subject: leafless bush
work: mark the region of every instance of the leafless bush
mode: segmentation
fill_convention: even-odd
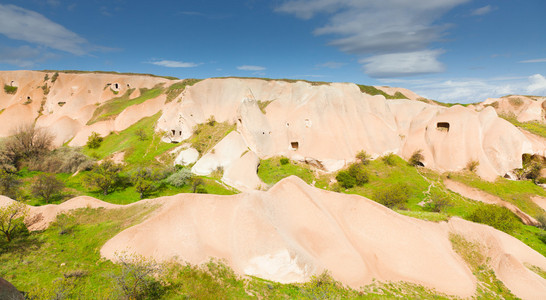
[[[32,124],[27,124],[25,125],[20,125],[13,130],[10,137],[5,142],[3,146],[3,155],[13,163],[11,164],[19,167],[21,160],[37,158],[47,153],[52,147],[54,137],[50,132],[43,128],[37,128]]]

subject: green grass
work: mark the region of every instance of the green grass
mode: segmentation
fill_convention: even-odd
[[[428,221],[436,222],[447,221],[449,220],[449,215],[445,213],[432,212],[424,211],[417,211],[401,210],[397,210],[395,211],[403,215]]]
[[[172,101],[182,93],[187,86],[191,86],[200,81],[202,80],[198,79],[185,79],[180,82],[175,83],[169,86],[166,90],[167,100],[166,98],[166,103],[168,103]]]
[[[484,254],[486,249],[483,249],[482,245],[471,241],[467,241],[463,236],[459,235],[451,234],[450,237],[453,249],[463,258],[479,282],[477,289],[477,298],[482,299],[496,298],[503,299],[517,299],[503,283],[499,280],[497,278],[494,271],[488,263],[489,258]]]
[[[95,149],[91,149],[84,147],[83,152],[87,155],[101,159],[109,156],[116,152],[121,151],[125,151],[125,161],[131,164],[140,164],[153,162],[159,156],[178,145],[174,144],[161,142],[161,134],[155,132],[154,128],[157,121],[161,115],[161,111],[156,114],[142,119],[128,128],[120,132],[114,132],[105,136],[99,148]],[[148,138],[142,141],[137,134],[138,130],[143,130]]]
[[[390,95],[381,90],[378,89],[373,86],[370,86],[357,84],[357,85],[360,89],[362,93],[366,93],[366,94],[374,96],[375,95],[381,95],[385,97],[387,99],[408,99],[405,95],[397,91],[394,95]]]
[[[101,259],[99,251],[101,246],[109,239],[122,230],[139,222],[152,211],[154,207],[135,206],[126,208],[113,210],[99,209],[78,209],[60,223],[53,224],[50,228],[42,232],[33,232],[26,236],[21,237],[8,244],[0,240],[0,276],[13,283],[19,290],[39,295],[41,299],[48,298],[55,290],[66,275],[78,271],[82,271],[86,274],[77,280],[77,292],[83,295],[93,296],[97,299],[106,299],[111,291],[113,283],[109,275],[120,268],[109,261]],[[61,235],[61,224],[67,232]]]
[[[314,179],[314,175],[309,166],[303,163],[291,161],[283,166],[280,162],[281,157],[274,157],[269,159],[261,160],[258,169],[258,175],[261,180],[268,185],[272,185],[276,183],[282,179],[292,175],[298,176],[307,183],[310,184]]]
[[[515,205],[523,211],[531,216],[535,217],[543,213],[543,210],[531,200],[531,196],[536,195],[546,197],[546,191],[529,180],[518,181],[510,180],[500,177],[497,178],[493,183],[482,179],[472,172],[450,173],[450,179],[463,183],[467,185],[497,196],[502,199]]]
[[[527,268],[531,270],[543,278],[546,279],[546,270],[541,269],[540,267],[528,264],[525,264]]]
[[[205,154],[226,136],[232,131],[236,129],[236,124],[232,124],[228,122],[224,122],[220,123],[215,121],[208,123],[198,124],[194,127],[194,131],[192,136],[188,139],[192,146],[194,148],[201,154]]]
[[[92,118],[88,121],[87,126],[97,122],[112,119],[116,117],[124,110],[128,107],[134,105],[139,104],[151,99],[158,97],[162,92],[162,88],[156,87],[152,89],[140,89],[141,93],[139,97],[132,99],[129,98],[134,89],[130,89],[125,92],[122,96],[114,98],[101,104],[94,112]]]
[[[270,101],[257,101],[259,109],[260,109],[263,114],[266,114],[266,110],[265,110],[268,105],[272,102],[274,101],[272,100],[268,100]]]
[[[139,223],[154,210],[155,206],[145,206],[141,205],[112,210],[87,208],[76,210],[68,215],[62,215],[47,229],[41,232],[33,232],[17,238],[10,244],[0,241],[0,277],[7,279],[19,289],[38,299],[52,299],[56,295],[62,294],[68,298],[105,299],[119,296],[113,274],[120,274],[122,267],[100,257],[100,249],[105,242],[126,228]],[[391,283],[383,283],[375,282],[358,290],[352,289],[336,281],[326,272],[313,277],[306,283],[283,284],[254,277],[240,277],[222,261],[212,260],[201,265],[182,265],[172,262],[162,263],[155,279],[163,285],[160,299],[254,299],[258,298],[273,299],[390,299],[394,297],[407,297],[425,299],[441,299],[452,298],[418,285],[403,282]]]
[[[539,136],[544,137],[546,138],[546,124],[537,121],[521,122],[518,121],[516,116],[512,114],[499,114],[499,117],[503,118],[511,123],[515,126],[523,129],[529,132]]]
[[[47,229],[41,232],[34,232],[18,237],[10,244],[0,241],[0,276],[11,282],[19,289],[38,299],[49,299],[61,294],[68,298],[104,299],[120,296],[113,276],[121,273],[121,266],[101,258],[100,249],[105,242],[123,230],[144,220],[156,207],[141,205],[112,210],[87,208],[76,210],[68,215],[62,215]],[[335,280],[326,272],[311,277],[309,281],[303,283],[283,284],[255,277],[242,277],[237,274],[221,260],[212,260],[201,265],[181,264],[174,262],[160,264],[154,279],[162,285],[159,299],[347,299],[392,299],[396,298],[425,299],[456,299],[456,298],[419,285],[405,282],[375,282],[357,289],[352,289]],[[467,262],[479,280],[477,297],[481,298],[502,297],[510,300],[513,296],[486,264],[487,260],[479,250],[479,246],[468,242],[458,236],[452,236],[453,247]]]
[[[4,87],[4,91],[8,94],[14,94],[16,93],[18,88],[17,86],[13,86],[5,84]]]
[[[107,74],[122,75],[126,75],[145,76],[163,78],[171,80],[179,80],[179,78],[170,76],[164,76],[152,74],[140,73],[126,73],[128,72],[123,73],[112,71],[93,71],[71,70],[42,70],[42,72],[57,72],[71,74]]]

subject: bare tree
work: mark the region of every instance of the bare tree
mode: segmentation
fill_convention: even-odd
[[[43,128],[37,128],[32,124],[25,124],[17,127],[13,130],[10,137],[5,141],[4,146],[5,155],[9,157],[15,166],[22,159],[26,159],[38,157],[48,152],[52,147],[54,137],[50,132]]]

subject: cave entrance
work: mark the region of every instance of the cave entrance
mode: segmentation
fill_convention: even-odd
[[[449,132],[450,126],[451,125],[447,122],[438,122],[437,125],[437,130]]]
[[[290,143],[292,151],[293,150],[298,150],[299,146],[299,142],[295,141],[297,142],[292,142]]]

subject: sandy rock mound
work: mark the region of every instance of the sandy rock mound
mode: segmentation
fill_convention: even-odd
[[[533,277],[533,273],[522,267],[524,263],[529,263],[546,269],[546,258],[515,239],[489,227],[454,218],[450,223],[433,223],[402,216],[366,198],[329,192],[311,187],[295,176],[283,180],[266,192],[257,191],[230,196],[183,194],[166,199],[162,208],[142,223],[122,232],[107,242],[100,251],[102,256],[115,260],[115,253],[126,250],[162,261],[177,258],[195,264],[203,263],[211,257],[225,258],[236,272],[283,282],[303,281],[327,268],[336,279],[355,287],[371,283],[372,279],[396,281],[402,280],[424,285],[446,293],[467,297],[475,292],[476,280],[463,260],[453,250],[449,239],[450,231],[474,238],[472,230],[477,227],[482,235],[497,246],[488,253],[491,257],[510,256],[509,262],[517,267],[524,281],[531,280],[531,286],[520,283],[516,277],[505,275],[503,280],[520,295],[543,295],[546,291],[544,279]],[[498,264],[495,270],[503,274],[505,268]],[[523,291],[518,287],[525,286],[527,290]]]
[[[30,210],[29,215],[25,220],[28,229],[32,231],[43,230],[47,228],[51,222],[55,221],[57,215],[73,210],[81,208],[116,208],[124,206],[112,204],[87,196],[80,196],[71,199],[60,204],[50,204],[42,206],[28,206]],[[0,207],[9,205],[15,201],[11,199],[0,195]]]
[[[542,123],[546,122],[546,97],[538,97],[518,95],[512,95],[507,97],[497,98],[490,98],[483,102],[476,105],[476,109],[480,110],[488,106],[493,107],[499,114],[512,115],[516,117],[518,121],[522,122],[537,121]]]

